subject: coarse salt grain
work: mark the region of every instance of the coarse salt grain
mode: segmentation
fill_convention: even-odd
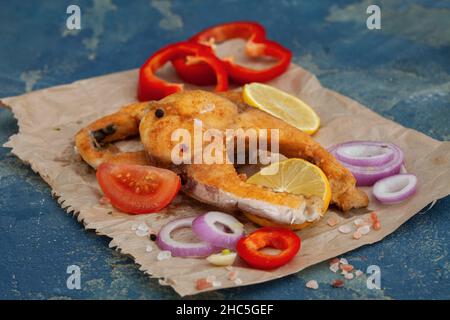
[[[148,235],[148,231],[143,231],[138,229],[138,230],[135,231],[135,234],[138,236],[143,237]]]
[[[379,221],[375,221],[377,222],[374,222],[373,227],[373,229],[377,231],[381,229],[381,225]]]
[[[319,286],[316,280],[311,280],[306,283],[306,287],[312,289],[318,289],[319,287]]]
[[[147,245],[145,251],[148,252],[152,252],[153,249],[151,245]]]
[[[348,272],[352,271],[354,267],[352,265],[348,264],[342,264],[340,267],[341,269],[346,271]]]
[[[372,212],[370,215],[370,218],[372,222],[372,228],[375,230],[379,230],[381,229],[381,225],[379,221],[378,216],[376,212]]]
[[[234,281],[235,284],[237,285],[241,285],[243,283],[242,279],[238,278],[237,277]]]
[[[337,263],[339,263],[340,259],[339,261],[339,258],[335,257],[337,258],[332,258],[334,259],[330,260],[329,264],[330,262],[330,265]]]
[[[333,272],[336,273],[339,269],[339,263],[335,263],[331,265],[330,265],[329,269]]]
[[[104,196],[102,197],[101,197],[99,201],[100,203],[101,204],[106,205],[111,203],[111,200],[108,198]]]
[[[228,278],[231,282],[232,281],[236,280],[238,276],[238,272],[236,271],[232,271],[228,274]]]
[[[378,221],[378,216],[376,212],[372,212],[370,215],[370,218],[372,222],[373,223],[377,221]]]
[[[171,254],[171,252],[166,250],[162,250],[164,251],[159,252],[157,256],[157,260],[160,261],[168,259],[172,257]]]
[[[335,288],[340,288],[344,286],[344,282],[341,280],[334,280],[331,285]]]
[[[137,230],[144,231],[148,231],[149,229],[149,227],[144,223],[142,223],[138,225]]]
[[[345,279],[350,280],[352,280],[354,277],[353,273],[348,273],[344,275]]]
[[[327,220],[327,224],[331,227],[334,227],[337,223],[338,225],[338,221],[337,217],[333,216],[331,217]]]
[[[347,234],[351,232],[352,230],[350,226],[346,225],[343,225],[339,227],[338,230],[340,232],[344,234]]]
[[[144,223],[142,223],[138,225],[135,233],[136,233],[137,236],[147,236],[149,232],[149,227]]]
[[[131,230],[134,231],[136,231],[138,227],[138,224],[134,223],[131,225]]]
[[[358,218],[353,221],[355,222],[353,222],[356,227],[359,227],[367,223],[366,222],[365,220],[361,218]]]
[[[219,281],[213,281],[212,284],[213,287],[218,287],[222,286],[222,283]]]
[[[357,230],[357,232],[356,230],[353,234],[353,238],[357,240],[359,240],[362,236],[361,232]]]
[[[361,235],[365,235],[369,233],[370,231],[370,227],[369,225],[365,225],[357,229],[357,232],[361,233]]]
[[[207,279],[203,278],[201,278],[196,280],[196,289],[199,290],[203,290],[211,287],[213,285],[209,282],[205,280]]]
[[[360,270],[356,270],[355,272],[355,276],[358,277],[362,275],[364,273]]]
[[[343,258],[342,257],[339,261],[340,263],[345,265],[348,264],[349,264],[347,259]]]

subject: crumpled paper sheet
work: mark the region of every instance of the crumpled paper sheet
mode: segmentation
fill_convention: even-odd
[[[228,280],[228,271],[223,267],[212,266],[204,259],[173,258],[161,261],[156,260],[159,249],[148,237],[138,236],[134,230],[137,223],[144,222],[156,233],[164,223],[176,218],[201,214],[211,209],[180,194],[168,208],[160,213],[136,216],[123,214],[99,202],[102,195],[96,181],[94,171],[86,165],[74,151],[74,136],[79,129],[101,116],[116,111],[120,106],[135,101],[137,69],[79,81],[18,96],[2,99],[3,104],[11,109],[18,121],[19,133],[12,136],[5,146],[13,149],[12,153],[30,165],[51,187],[61,206],[67,211],[78,215],[78,219],[86,228],[111,238],[110,247],[115,247],[123,253],[131,256],[144,272],[154,277],[161,278],[182,296],[196,294],[195,279],[214,275],[222,284],[221,288],[237,287],[233,281]],[[325,147],[342,142],[356,139],[389,141],[397,144],[405,151],[407,172],[416,174],[419,182],[417,194],[403,204],[387,206],[377,203],[372,196],[368,210],[355,210],[346,215],[330,209],[327,217],[337,215],[341,222],[333,228],[326,224],[326,217],[314,227],[298,232],[302,239],[302,249],[292,262],[274,271],[262,271],[249,268],[238,259],[235,268],[244,286],[271,280],[295,273],[307,267],[384,238],[432,201],[444,197],[450,193],[450,142],[440,142],[414,130],[408,129],[371,111],[354,100],[322,87],[314,75],[296,65],[292,64],[287,72],[269,84],[298,96],[316,110],[322,121],[322,127],[314,137]],[[352,239],[352,234],[341,234],[338,230],[339,225],[350,224],[356,218],[368,215],[372,209],[378,213],[382,228],[378,231],[372,231],[358,240]],[[245,230],[250,231],[256,227],[247,220]],[[151,246],[153,250],[146,253],[146,246]],[[370,187],[365,191],[370,195]]]

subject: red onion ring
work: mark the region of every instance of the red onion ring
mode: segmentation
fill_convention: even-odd
[[[401,149],[397,146],[395,144],[389,143],[366,141],[355,141],[342,144],[336,145],[327,150],[340,161],[343,165],[349,169],[357,181],[357,186],[371,186],[379,180],[399,173],[404,160],[404,155]],[[339,159],[337,155],[337,150],[343,146],[351,143],[352,144],[358,143],[366,145],[379,145],[380,143],[389,147],[393,152],[393,156],[391,160],[379,166],[360,166],[351,164]]]
[[[373,194],[377,200],[384,204],[394,204],[399,203],[405,200],[410,197],[416,192],[417,182],[417,176],[410,174],[398,174],[380,180],[375,183],[373,187]]]
[[[217,247],[224,248],[234,249],[238,240],[244,235],[244,229],[242,223],[232,216],[221,212],[212,211],[198,217],[193,221],[192,226],[193,231],[200,239]],[[220,225],[224,225],[230,232],[226,232]]]
[[[359,166],[380,166],[385,164],[392,160],[394,156],[394,151],[390,144],[381,142],[369,141],[354,141],[339,145],[336,149],[335,153],[337,159],[349,164]]]
[[[204,242],[194,243],[187,243],[174,240],[171,236],[171,234],[174,230],[185,227],[192,227],[193,220],[197,217],[189,217],[174,220],[170,222],[163,226],[159,232],[156,242],[159,248],[163,250],[167,250],[171,252],[172,256],[185,257],[204,257],[208,256],[213,253],[219,250],[209,243]]]

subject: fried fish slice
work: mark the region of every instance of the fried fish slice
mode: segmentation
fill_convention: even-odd
[[[179,142],[172,138],[175,131],[182,129],[195,137],[195,123],[202,123],[202,130],[214,129],[224,134],[227,129],[254,129],[258,132],[263,129],[279,129],[279,151],[286,156],[303,158],[319,166],[325,173],[329,179],[332,191],[332,202],[345,211],[355,207],[367,206],[368,200],[367,196],[355,187],[355,180],[351,173],[330,154],[309,136],[301,131],[266,113],[248,106],[243,103],[240,93],[232,92],[220,95],[200,90],[178,92],[161,100],[134,104],[123,108],[114,114],[101,118],[80,131],[76,137],[76,145],[83,159],[94,167],[106,161],[146,164],[150,163],[171,169],[184,175],[187,181],[184,191],[189,195],[201,201],[230,211],[240,209],[283,224],[290,223],[298,224],[318,216],[322,209],[322,199],[282,193],[247,183],[240,178],[233,165],[227,162],[215,164],[193,163],[197,151],[194,143],[185,146],[190,153],[191,162],[176,165],[173,161],[173,151]],[[112,142],[139,134],[146,152],[132,153],[120,153],[108,144]],[[206,146],[207,142],[202,140],[202,147]],[[230,155],[224,154],[223,159]]]
[[[143,151],[131,152],[120,152],[120,150],[110,143],[139,135],[139,124],[142,117],[148,108],[149,102],[137,103],[126,106],[114,113],[101,118],[90,124],[78,132],[75,138],[75,145],[76,149],[82,157],[84,161],[94,168],[97,168],[102,162],[128,163],[145,165],[149,163],[147,152]]]
[[[353,208],[358,208],[367,207],[369,201],[367,195],[361,190],[356,187],[356,180],[348,169],[340,163],[324,148],[310,136],[298,129],[291,126],[283,121],[272,116],[258,109],[246,106],[239,91],[223,93],[222,95],[233,101],[244,110],[235,121],[235,126],[240,128],[247,129],[251,128],[257,130],[261,128],[270,129],[279,129],[279,152],[289,158],[302,158],[313,163],[322,169],[329,180],[332,193],[332,197],[331,202],[337,206],[343,211],[347,211]],[[266,145],[270,146],[270,142]]]

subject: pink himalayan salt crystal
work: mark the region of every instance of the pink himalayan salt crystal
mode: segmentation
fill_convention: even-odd
[[[350,226],[346,225],[343,225],[339,227],[338,230],[340,232],[344,234],[347,234],[351,232],[352,230]]]
[[[306,285],[307,288],[313,289],[315,290],[319,288],[319,286],[316,280],[311,280],[307,282]]]

